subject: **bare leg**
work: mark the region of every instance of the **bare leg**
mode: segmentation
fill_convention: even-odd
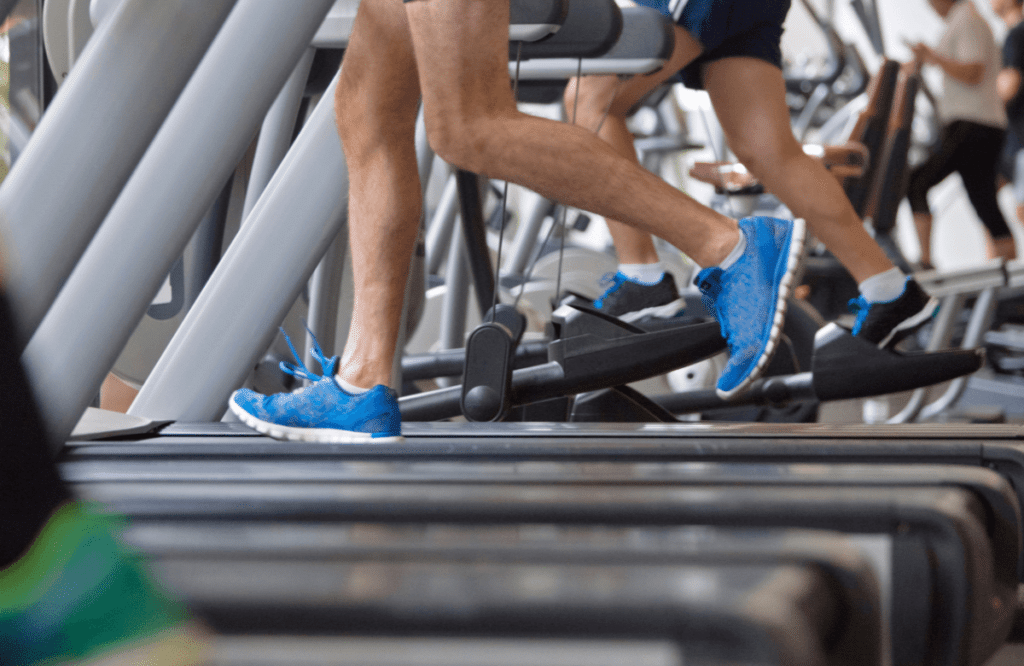
[[[702,48],[699,42],[683,28],[675,26],[675,48],[669,61],[660,71],[644,76],[636,76],[622,83],[616,76],[594,76],[571,80],[566,90],[565,99],[568,116],[575,117],[578,125],[592,131],[596,129],[599,136],[622,156],[638,164],[632,136],[626,124],[627,116],[632,107],[650,92],[700,55]],[[632,264],[651,263],[659,261],[650,234],[609,218],[607,224],[620,262]]]
[[[768,63],[755,58],[728,58],[708,63],[704,73],[704,82],[729,144],[742,163],[798,217],[804,218],[812,232],[839,260],[859,282],[894,267],[881,249],[868,234],[839,184],[818,161],[806,155],[792,133],[781,70]]]
[[[437,153],[449,162],[487,176],[519,183],[549,198],[626,222],[668,240],[703,265],[717,265],[740,238],[734,221],[703,206],[621,155],[586,129],[522,114],[517,109],[508,84],[507,65],[508,0],[418,0],[405,4],[417,56],[428,134]]]
[[[392,360],[400,325],[405,286],[420,215],[421,195],[415,155],[414,133],[420,93],[416,67],[405,11],[398,0],[364,0],[360,7],[345,58],[335,100],[336,118],[350,173],[349,229],[355,296],[352,322],[339,376],[354,385],[366,388],[390,382]]]
[[[914,222],[920,245],[920,264],[927,266],[931,266],[931,235],[933,219],[932,215],[927,213],[914,213]]]
[[[987,245],[987,253],[989,259],[997,258],[1001,258],[1009,260],[1015,259],[1017,255],[1015,243],[1013,236],[995,239],[989,238]]]

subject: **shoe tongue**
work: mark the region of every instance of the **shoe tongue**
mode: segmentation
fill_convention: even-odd
[[[331,376],[335,375],[340,360],[339,356],[335,355],[329,359],[326,359],[326,363],[321,361],[321,369],[324,376]]]

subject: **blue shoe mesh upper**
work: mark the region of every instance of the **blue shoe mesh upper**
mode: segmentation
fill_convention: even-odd
[[[342,390],[332,376],[325,376],[312,385],[293,393],[282,393],[266,396],[247,389],[238,390],[232,398],[236,405],[261,421],[294,428],[322,428],[370,434],[374,437],[388,437],[401,435],[401,422],[396,394],[388,387],[379,384],[366,393],[352,395]]]
[[[312,354],[320,364],[325,375],[317,375],[305,367],[287,335],[284,336],[296,360],[296,365],[284,362],[279,365],[284,372],[313,381],[311,385],[292,393],[282,393],[266,396],[249,389],[241,389],[235,392],[231,399],[235,404],[249,414],[264,422],[295,428],[320,428],[370,434],[373,438],[399,436],[401,432],[401,421],[396,392],[385,385],[377,385],[365,393],[351,394],[340,388],[333,375],[339,359],[337,355],[327,360],[314,336]]]
[[[727,271],[715,266],[701,270],[695,281],[702,292],[705,304],[719,321],[722,333],[730,348],[730,357],[717,385],[720,391],[732,391],[751,375],[768,345],[777,307],[780,285],[786,273],[793,226],[793,222],[764,217],[740,219],[739,226],[748,241],[743,255]]]

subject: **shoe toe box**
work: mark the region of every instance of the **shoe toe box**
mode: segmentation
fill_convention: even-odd
[[[263,402],[266,397],[248,388],[244,388],[235,391],[230,398],[230,402],[237,407],[254,416],[259,416],[264,410]]]

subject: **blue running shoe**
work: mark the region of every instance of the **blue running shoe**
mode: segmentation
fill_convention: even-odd
[[[771,359],[781,335],[790,290],[803,256],[805,225],[803,220],[788,221],[765,217],[740,219],[739,227],[746,239],[746,248],[743,255],[725,271],[718,267],[704,268],[694,281],[703,294],[704,303],[718,320],[730,350],[730,358],[717,385],[717,394],[724,399],[729,399],[744,390],[759,377]]]
[[[379,385],[364,393],[350,394],[340,387],[334,377],[338,361],[337,355],[327,360],[314,337],[313,354],[324,373],[321,377],[305,368],[290,340],[285,336],[298,365],[281,362],[280,367],[286,373],[312,381],[310,385],[291,393],[282,393],[266,396],[249,389],[240,389],[231,396],[228,407],[246,425],[273,438],[297,441],[337,443],[402,443],[400,413],[395,392],[387,386]]]

